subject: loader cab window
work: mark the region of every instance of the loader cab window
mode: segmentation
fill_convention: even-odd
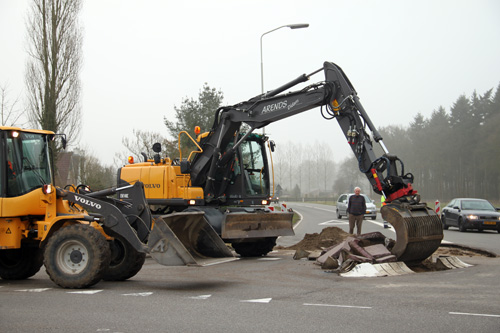
[[[6,196],[11,197],[22,195],[41,187],[45,184],[52,184],[49,160],[47,137],[41,134],[12,131],[7,133],[6,142],[6,167],[7,183]]]
[[[241,151],[243,174],[246,193],[248,195],[266,195],[268,188],[268,178],[266,174],[267,170],[264,158],[265,151],[263,146],[260,141],[248,140],[240,146]]]

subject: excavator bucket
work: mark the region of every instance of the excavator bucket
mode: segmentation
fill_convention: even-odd
[[[180,266],[184,265],[193,266],[204,266],[222,263],[235,260],[237,259],[222,240],[204,218],[204,212],[184,212],[165,215],[156,218],[148,241],[149,253],[159,264],[170,266]]]
[[[403,204],[389,203],[381,208],[382,217],[393,226],[396,232],[396,243],[391,251],[400,261],[409,262],[416,262],[423,261],[434,253],[439,247],[443,238],[443,230],[441,221],[438,215],[424,203],[414,204]]]

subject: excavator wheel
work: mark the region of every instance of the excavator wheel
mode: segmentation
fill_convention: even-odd
[[[437,214],[424,203],[408,204],[410,203],[397,203],[391,202],[381,208],[382,217],[393,226],[396,232],[396,243],[390,251],[400,260],[408,263],[417,262],[421,262],[433,254],[439,247],[443,238],[443,225],[441,220]]]
[[[21,280],[26,279],[36,274],[40,269],[43,263],[42,251],[37,247],[22,247],[19,249],[0,250],[0,278],[7,280]]]
[[[234,242],[231,244],[237,254],[238,253],[242,257],[257,257],[264,256],[271,252],[276,244],[277,237],[270,237],[268,238],[247,240],[240,242]]]
[[[77,224],[61,228],[53,234],[47,243],[44,254],[44,263],[47,273],[53,282],[64,288],[84,288],[92,286],[101,280],[104,272],[108,267],[110,262],[110,248],[104,236],[98,231],[88,225]]]
[[[108,268],[104,271],[102,279],[108,281],[124,281],[136,275],[141,269],[145,261],[146,255],[147,254],[138,252],[126,241],[122,237],[117,235],[113,240],[108,242],[111,250],[111,259]]]

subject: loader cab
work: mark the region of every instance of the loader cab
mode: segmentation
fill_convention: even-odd
[[[20,196],[42,187],[47,184],[53,184],[49,151],[48,142],[53,136],[52,132],[34,130],[30,131],[23,130],[16,128],[2,127],[0,130],[0,164],[2,167],[0,170],[0,187],[1,197],[15,197]]]
[[[267,137],[257,134],[251,134],[238,148],[230,169],[229,184],[225,192],[226,197],[230,204],[240,204],[244,203],[254,205],[261,204],[263,199],[268,198],[270,192],[269,167],[266,150],[266,143]],[[231,148],[232,144],[230,144],[227,149]]]

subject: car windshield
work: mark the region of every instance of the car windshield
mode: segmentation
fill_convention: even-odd
[[[496,210],[488,201],[484,200],[463,200],[461,203],[461,208],[464,210],[479,210],[496,211]]]

